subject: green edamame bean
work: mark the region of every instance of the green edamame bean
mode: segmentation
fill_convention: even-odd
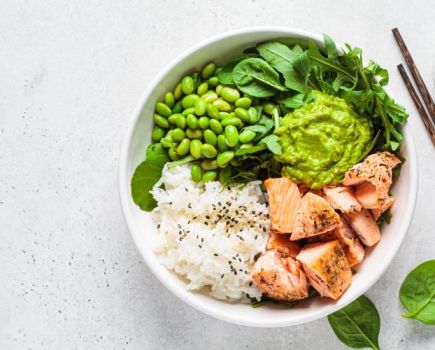
[[[221,92],[221,95],[224,100],[228,102],[233,103],[237,101],[240,97],[240,94],[238,90],[228,87],[224,87]]]
[[[202,178],[201,177],[202,182],[206,183],[207,182],[214,181],[217,177],[217,172],[213,170],[211,170],[203,173]]]
[[[203,116],[199,118],[198,122],[199,126],[201,129],[205,129],[209,128],[210,120],[208,117]]]
[[[175,149],[171,148],[169,148],[168,153],[169,158],[173,161],[181,159],[180,158],[180,157],[178,153],[177,153]]]
[[[226,151],[219,154],[216,159],[217,165],[221,168],[223,168],[227,166],[234,157],[234,152],[232,151]]]
[[[250,142],[255,138],[256,134],[256,133],[250,130],[244,130],[243,132],[239,134],[239,139],[240,143],[244,143],[245,144]]]
[[[215,75],[218,76],[220,72],[221,72],[223,68],[221,67],[217,67],[215,71]]]
[[[164,97],[164,103],[170,107],[172,108],[175,102],[175,98],[172,92],[167,92]]]
[[[208,103],[206,107],[207,113],[209,117],[215,119],[219,119],[219,113],[220,113],[218,108],[212,104]]]
[[[191,107],[186,109],[181,113],[183,116],[187,116],[189,114],[193,114],[195,112],[194,107]]]
[[[219,120],[221,121],[225,119],[226,118],[234,116],[232,113],[231,111],[231,113],[225,112],[219,112]]]
[[[208,90],[208,83],[206,82],[204,82],[200,84],[197,90],[197,94],[200,96],[201,96],[207,92]]]
[[[242,161],[236,158],[235,158],[229,163],[233,166],[236,167],[236,168],[241,166],[242,165]]]
[[[190,129],[194,129],[198,128],[199,124],[198,122],[198,118],[194,115],[192,114],[188,114],[186,118],[187,125]]]
[[[196,102],[199,98],[199,96],[195,94],[190,94],[186,96],[182,99],[182,104],[184,108],[187,108],[194,107],[194,106]]]
[[[218,96],[214,91],[210,90],[209,91],[202,95],[201,98],[208,103],[211,103],[218,99]]]
[[[222,88],[223,90],[223,85],[220,84],[216,86],[215,90],[217,95],[220,96],[221,96]]]
[[[202,173],[201,167],[197,164],[193,164],[191,168],[191,176],[193,181],[195,182],[199,182],[201,181]]]
[[[172,112],[169,106],[162,102],[158,102],[157,104],[156,102],[155,108],[156,112],[160,115],[165,117],[169,117],[172,113]]]
[[[153,142],[157,142],[161,140],[165,135],[165,130],[162,128],[157,126],[156,128],[155,126],[152,132],[152,140]]]
[[[175,128],[177,129],[173,129],[171,133],[172,138],[177,142],[178,142],[182,141],[185,137],[185,132],[180,128]]]
[[[163,147],[168,148],[172,148],[176,145],[170,133],[167,133],[160,141]]]
[[[179,115],[176,120],[176,126],[179,128],[184,129],[186,126],[186,117],[182,116],[184,115]]]
[[[188,95],[192,93],[194,89],[194,82],[192,77],[190,76],[184,76],[181,83],[181,88],[182,92],[186,95]]]
[[[168,117],[168,120],[170,124],[174,124],[175,125],[178,118],[181,117],[182,117],[182,115],[178,113],[174,114],[172,114],[172,115]]]
[[[228,148],[228,146],[226,142],[225,136],[221,134],[217,136],[217,144],[219,151],[221,151],[222,152],[227,150]]]
[[[207,108],[207,104],[203,99],[199,98],[195,103],[195,114],[198,116],[203,116],[205,113]]]
[[[225,127],[225,134],[226,142],[229,147],[234,147],[237,145],[238,141],[238,132],[235,126],[233,125],[229,125]]]
[[[243,108],[237,107],[234,111],[236,117],[243,121],[244,122],[249,122],[250,118],[249,114],[247,110]]]
[[[195,158],[199,158],[202,156],[201,149],[202,144],[200,140],[195,139],[190,142],[190,151],[191,155]]]
[[[263,111],[267,114],[271,115],[273,111],[273,110],[276,106],[274,104],[270,103],[266,103],[263,107]]]
[[[219,180],[222,184],[226,182],[232,175],[232,167],[230,166],[226,166],[226,167],[220,170],[219,175]]]
[[[242,126],[242,122],[239,118],[235,117],[228,117],[221,121],[221,125],[224,127],[225,127],[229,125],[237,126],[238,127]]]
[[[211,77],[215,71],[216,67],[217,66],[213,63],[211,62],[209,63],[203,67],[202,72],[201,70],[201,75],[203,79],[207,79]]]
[[[217,151],[215,147],[209,144],[202,144],[201,149],[202,155],[207,158],[212,158],[216,157],[217,153]]]
[[[247,108],[251,107],[252,101],[250,98],[246,97],[241,97],[235,102],[235,106],[247,109]]]
[[[192,142],[188,139],[186,138],[181,141],[176,150],[177,154],[178,154],[181,156],[183,156],[189,153],[190,147],[190,142]]]
[[[213,87],[216,87],[219,83],[218,77],[214,76],[212,77],[210,77],[207,82],[208,82],[209,85]]]
[[[215,133],[211,130],[210,129],[206,129],[203,134],[205,142],[215,147],[217,144],[217,137]]]
[[[203,160],[200,164],[201,168],[204,170],[214,170],[218,168],[218,167],[217,163],[215,159],[206,159],[208,160]]]
[[[231,106],[227,101],[220,99],[216,99],[218,100],[213,101],[213,105],[217,107],[220,112],[230,112],[231,110]]]
[[[249,123],[253,124],[257,122],[258,120],[258,115],[257,111],[254,107],[250,107],[248,110],[249,118]]]
[[[156,124],[161,127],[164,128],[169,128],[169,123],[167,119],[157,114],[154,114],[153,118]]]
[[[211,119],[210,122],[210,129],[216,133],[217,134],[222,134],[223,130],[223,128],[221,124],[218,120],[215,119]]]
[[[186,131],[186,137],[188,137],[190,139],[201,139],[202,137],[202,131],[198,129],[192,129],[188,128]]]
[[[176,100],[179,100],[182,96],[183,94],[181,86],[181,83],[179,83],[175,88],[173,93]]]

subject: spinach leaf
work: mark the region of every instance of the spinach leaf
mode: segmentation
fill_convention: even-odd
[[[306,94],[302,94],[302,93],[291,96],[286,97],[278,101],[279,104],[282,105],[287,108],[292,109],[297,109],[310,102],[314,99],[314,95],[311,91]]]
[[[274,134],[270,135],[269,135],[260,140],[260,143],[266,144],[268,148],[273,154],[280,155],[282,154],[282,150],[281,146],[279,142],[279,137],[276,135],[272,135]]]
[[[278,73],[265,61],[259,58],[249,58],[243,60],[236,65],[233,71],[233,79],[237,86],[241,91],[254,97],[263,98],[273,96],[277,91],[284,91],[285,87],[280,82]]]
[[[219,82],[222,84],[230,85],[234,85],[235,83],[233,79],[233,71],[235,66],[241,61],[247,58],[251,58],[248,56],[244,56],[233,59],[230,62],[223,66],[217,77],[218,77]]]
[[[399,293],[401,304],[409,311],[401,316],[415,319],[425,324],[435,325],[435,260],[429,260],[419,265],[408,274],[401,287]]]
[[[379,315],[373,303],[366,296],[362,296],[342,309],[328,316],[328,320],[335,334],[343,343],[352,348],[362,348],[367,347],[375,350],[379,349],[378,339],[380,327],[380,320]]]
[[[303,93],[307,92],[308,90],[307,84],[311,67],[307,54],[297,45],[292,49],[285,45],[278,42],[269,42],[256,46],[261,56],[275,69],[283,75],[285,82],[285,86],[290,89]]]
[[[149,145],[146,152],[146,160],[141,163],[136,169],[131,180],[131,191],[134,202],[144,211],[150,211],[156,206],[156,202],[152,195],[149,193],[156,182],[160,179],[163,167],[169,160],[167,153],[163,146],[159,143]]]

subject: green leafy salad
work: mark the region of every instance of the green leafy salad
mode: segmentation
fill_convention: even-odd
[[[278,41],[260,43],[221,67],[209,62],[201,71],[185,76],[172,92],[167,92],[161,101],[156,103],[154,118],[155,125],[152,131],[152,143],[148,148],[145,161],[137,167],[131,182],[133,199],[143,210],[150,211],[155,207],[155,201],[149,192],[160,177],[164,165],[169,162],[168,167],[191,163],[192,180],[199,182],[219,180],[222,184],[234,183],[245,183],[251,180],[285,176],[299,184],[303,183],[313,189],[319,189],[326,185],[340,183],[346,171],[369,154],[381,150],[396,152],[402,141],[401,125],[409,117],[403,107],[395,103],[384,89],[389,79],[387,71],[372,60],[364,65],[361,49],[346,45],[341,51],[329,36],[324,35],[324,45],[320,46],[310,39],[300,45],[287,45]]]

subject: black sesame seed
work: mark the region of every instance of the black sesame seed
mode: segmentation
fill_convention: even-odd
[[[161,225],[159,223],[157,226],[157,229],[160,229]]]
[[[217,257],[219,255],[217,253],[213,253],[215,254],[213,255]]]

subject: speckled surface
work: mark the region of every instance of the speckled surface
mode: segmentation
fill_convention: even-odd
[[[419,1],[417,5],[409,1],[277,1],[113,1],[3,1],[0,7],[0,174],[0,349],[317,349],[344,349],[332,333],[325,319],[292,328],[254,329],[233,325],[205,316],[177,299],[158,282],[144,265],[129,235],[121,214],[117,190],[117,162],[121,139],[134,106],[150,79],[178,53],[210,35],[248,25],[284,25],[319,32],[327,32],[339,41],[347,41],[364,48],[365,55],[374,57],[390,70],[396,98],[407,107],[412,116],[409,122],[417,144],[419,165],[419,192],[414,218],[406,240],[387,272],[367,294],[375,301],[382,318],[380,342],[383,349],[435,349],[434,329],[400,317],[401,309],[397,296],[400,284],[408,271],[420,262],[435,257],[434,179],[435,173],[434,150],[395,68],[402,59],[389,30],[396,26],[400,28],[431,91],[435,94],[435,48],[433,44],[435,29],[435,8],[432,1]]]

